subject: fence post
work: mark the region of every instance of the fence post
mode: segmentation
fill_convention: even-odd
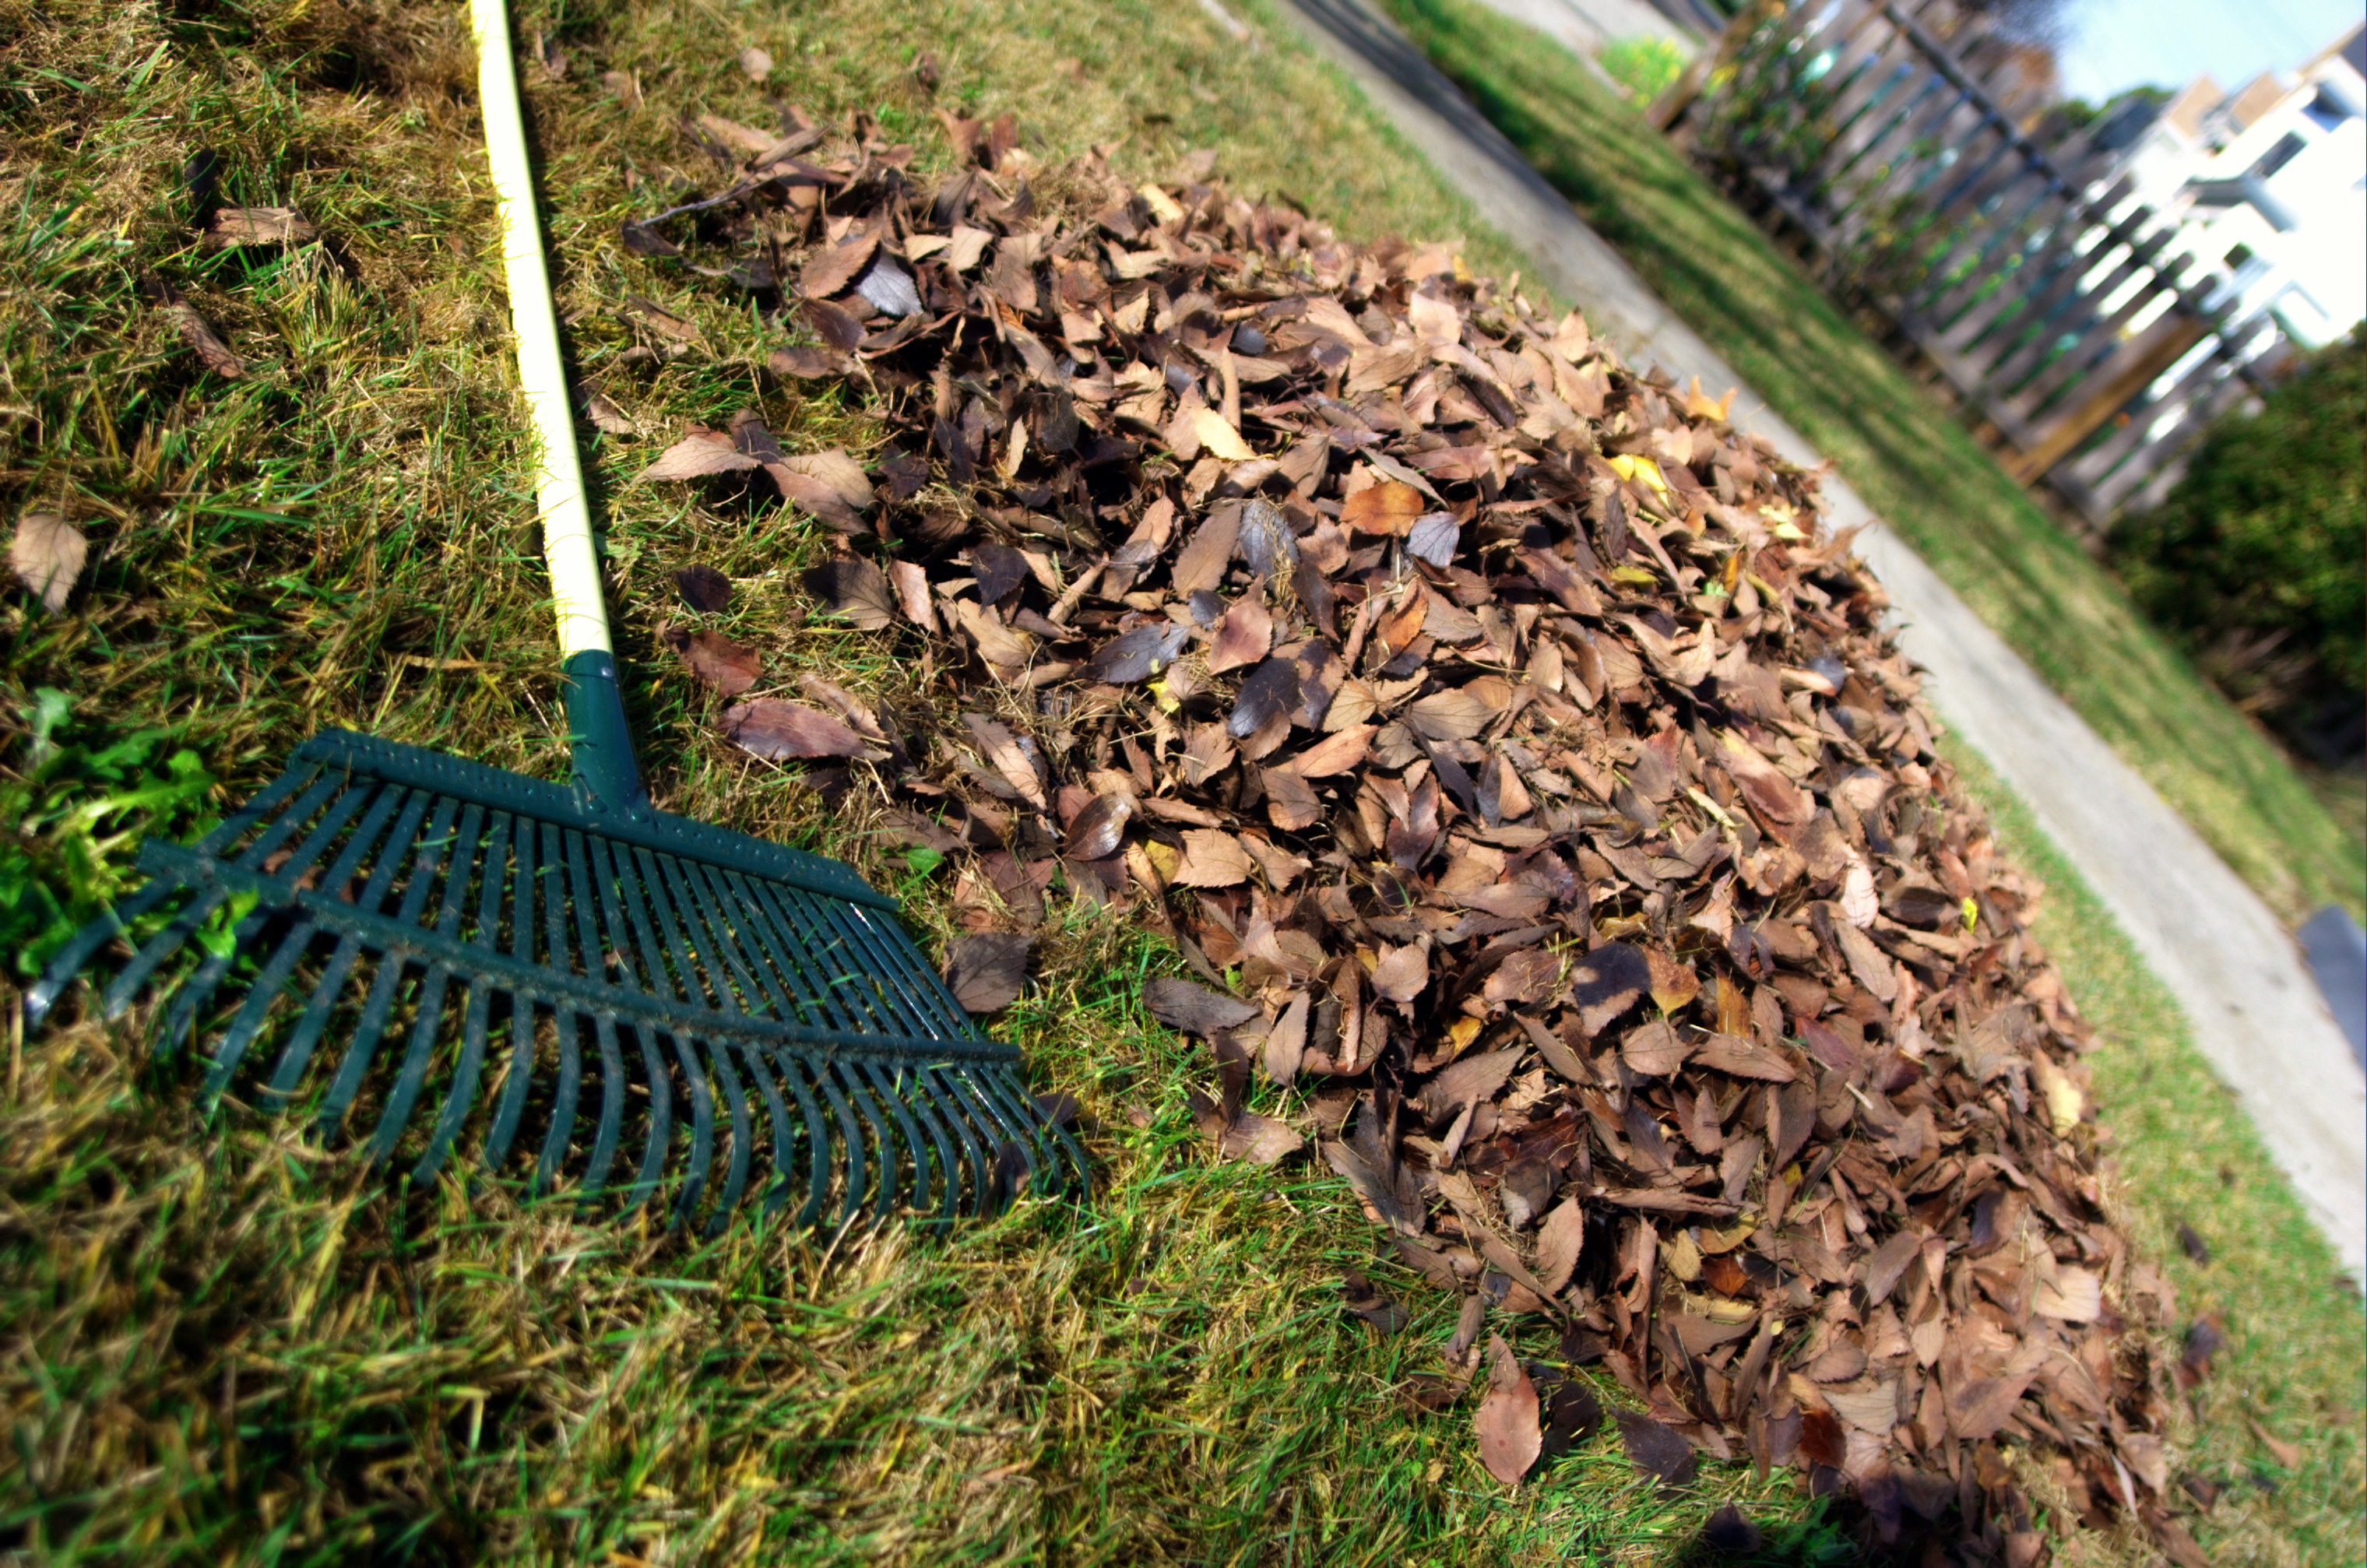
[[[1699,98],[1710,76],[1734,55],[1765,17],[1784,10],[1784,0],[1754,0],[1738,10],[1711,48],[1699,52],[1674,82],[1651,102],[1645,112],[1648,123],[1656,130],[1667,133]]]
[[[2103,379],[2037,435],[2031,446],[2006,465],[2009,475],[2024,485],[2034,482],[2121,410],[2123,406],[2205,336],[2209,329],[2205,323],[2182,312],[2120,372]]]

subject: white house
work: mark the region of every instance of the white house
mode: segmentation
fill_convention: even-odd
[[[2356,29],[2292,74],[2265,73],[2231,96],[2204,75],[2172,98],[2131,143],[2119,167],[2135,183],[2131,199],[2144,202],[2180,226],[2170,253],[2192,255],[2196,276],[2221,275],[2215,301],[2232,303],[2238,319],[2267,311],[2299,343],[2313,347],[2339,338],[2367,313],[2367,29]]]

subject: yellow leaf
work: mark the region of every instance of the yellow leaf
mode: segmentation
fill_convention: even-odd
[[[1658,497],[1665,500],[1670,494],[1670,489],[1657,463],[1651,457],[1629,454],[1611,456],[1607,460],[1614,472],[1623,479],[1640,480]]]
[[[1692,377],[1690,388],[1684,400],[1687,415],[1725,421],[1738,389],[1730,387],[1722,399],[1712,399],[1702,392],[1699,376]]]
[[[1968,932],[1972,931],[1977,925],[1979,915],[1978,905],[1974,897],[1967,896],[1962,900],[1961,914],[1964,929]]]
[[[1154,184],[1146,184],[1138,188],[1138,193],[1161,223],[1176,223],[1184,218],[1184,209],[1163,190]]]
[[[1254,455],[1236,429],[1217,411],[1204,406],[1193,412],[1194,428],[1203,451],[1229,462],[1249,461]]]
[[[1482,1025],[1480,1019],[1466,1015],[1457,1018],[1446,1032],[1450,1043],[1457,1053],[1467,1048],[1480,1032]]]

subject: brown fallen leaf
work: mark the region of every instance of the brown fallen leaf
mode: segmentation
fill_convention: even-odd
[[[1024,988],[1028,957],[1035,939],[1021,933],[982,932],[957,938],[950,946],[944,976],[957,1002],[969,1013],[982,1015],[1002,1011],[1018,998]]]
[[[836,683],[812,671],[805,671],[798,673],[798,684],[806,694],[832,710],[859,735],[868,740],[885,744],[889,739],[873,707]]]
[[[1352,1269],[1344,1272],[1342,1287],[1343,1303],[1349,1311],[1369,1324],[1384,1337],[1397,1333],[1410,1322],[1411,1314],[1403,1305],[1377,1288],[1361,1273]]]
[[[1763,1547],[1763,1534],[1731,1501],[1721,1505],[1704,1524],[1701,1539],[1703,1546],[1720,1556],[1743,1557],[1757,1554]]]
[[[1780,1083],[1793,1082],[1798,1076],[1793,1065],[1779,1052],[1738,1036],[1713,1032],[1694,1045],[1694,1059],[1703,1065],[1737,1077]]]
[[[1086,861],[1103,860],[1119,851],[1125,828],[1134,813],[1132,798],[1120,793],[1098,795],[1071,820],[1062,851],[1070,858]]]
[[[2280,1466],[2289,1472],[2300,1470],[2304,1461],[2304,1451],[2299,1446],[2278,1438],[2256,1417],[2247,1416],[2248,1423],[2263,1446]]]
[[[10,566],[17,579],[53,615],[62,611],[85,563],[88,546],[85,534],[57,513],[29,512],[20,515],[10,547]]]
[[[582,389],[586,416],[598,430],[610,434],[629,434],[638,433],[638,424],[611,400],[598,390]]]
[[[315,238],[316,229],[294,209],[273,207],[243,207],[217,209],[207,220],[201,238],[205,249],[217,251],[248,245],[299,244]]]
[[[1632,1412],[1621,1411],[1613,1413],[1631,1463],[1639,1471],[1656,1477],[1664,1486],[1672,1488],[1689,1484],[1696,1472],[1696,1459],[1692,1446],[1674,1430],[1649,1416]]]
[[[1303,831],[1322,819],[1322,807],[1311,785],[1292,768],[1261,770],[1259,776],[1265,794],[1269,818],[1278,829],[1291,832]]]
[[[894,624],[897,607],[886,577],[872,563],[858,557],[839,557],[807,571],[804,580],[807,590],[859,629],[874,631],[886,629]]]
[[[702,564],[694,564],[677,570],[674,576],[686,607],[704,613],[719,613],[728,609],[731,593],[730,580],[714,568]]]
[[[810,301],[826,299],[844,291],[866,266],[877,251],[880,234],[875,227],[865,223],[852,230],[843,239],[816,252],[804,266],[799,280],[801,289]]]
[[[1355,724],[1326,736],[1292,759],[1290,766],[1302,778],[1330,777],[1351,771],[1362,763],[1368,753],[1376,728],[1367,724]]]
[[[789,457],[783,461],[788,469],[820,481],[853,512],[861,513],[875,504],[875,491],[861,465],[854,460],[843,448],[832,448],[819,452]]]
[[[727,148],[752,156],[764,152],[778,140],[776,136],[763,130],[712,114],[700,114],[697,124],[719,143]]]
[[[1169,880],[1176,886],[1210,888],[1229,887],[1247,881],[1253,874],[1256,866],[1236,836],[1213,829],[1193,829],[1184,830],[1183,859]]]
[[[1265,658],[1271,646],[1274,628],[1272,619],[1261,598],[1251,593],[1235,604],[1218,622],[1206,660],[1212,673],[1259,662]]]
[[[747,471],[760,466],[758,459],[737,449],[727,434],[697,428],[672,446],[636,476],[636,482],[687,479],[730,472]]]
[[[1223,1030],[1236,1028],[1259,1015],[1256,1005],[1189,980],[1164,976],[1152,979],[1144,987],[1144,1004],[1155,1019],[1177,1032],[1206,1037]]]
[[[1406,535],[1424,510],[1422,495],[1410,485],[1394,480],[1384,480],[1358,491],[1342,502],[1340,519],[1343,526],[1367,535],[1399,536]]]
[[[1654,1020],[1630,1032],[1621,1043],[1621,1057],[1630,1071],[1648,1077],[1664,1077],[1676,1071],[1691,1054],[1691,1048],[1666,1020]]]
[[[720,727],[726,738],[758,758],[776,762],[798,759],[832,758],[883,759],[886,755],[841,722],[810,707],[773,698],[754,698],[735,705],[721,715]]]
[[[712,630],[668,626],[662,635],[701,682],[724,696],[735,696],[752,688],[761,676],[761,661],[754,652]]]
[[[172,287],[151,276],[142,277],[142,288],[158,304],[209,369],[227,378],[239,378],[244,375],[245,363],[219,334],[211,324]]]
[[[999,775],[1023,798],[1040,811],[1049,812],[1051,807],[1029,751],[1008,727],[981,714],[965,713],[962,720]]]
[[[936,631],[936,621],[923,570],[914,562],[898,560],[889,562],[887,572],[905,618],[926,632]]]
[[[1475,1415],[1475,1424],[1482,1461],[1495,1478],[1508,1485],[1518,1484],[1540,1458],[1543,1444],[1538,1399],[1534,1384],[1501,1335],[1490,1335],[1489,1384]]]

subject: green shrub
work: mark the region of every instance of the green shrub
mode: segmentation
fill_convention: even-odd
[[[2146,612],[2185,642],[2204,671],[2247,709],[2259,713],[2330,760],[2359,752],[2361,705],[2367,705],[2367,324],[2318,353],[2268,396],[2259,412],[2225,414],[2208,432],[2184,475],[2159,509],[2123,520],[2110,540],[2113,563]]]
[[[1643,36],[1614,40],[1602,51],[1598,59],[1608,74],[1641,99],[1649,101],[1676,81],[1686,64],[1686,56],[1673,41],[1664,37]]]

